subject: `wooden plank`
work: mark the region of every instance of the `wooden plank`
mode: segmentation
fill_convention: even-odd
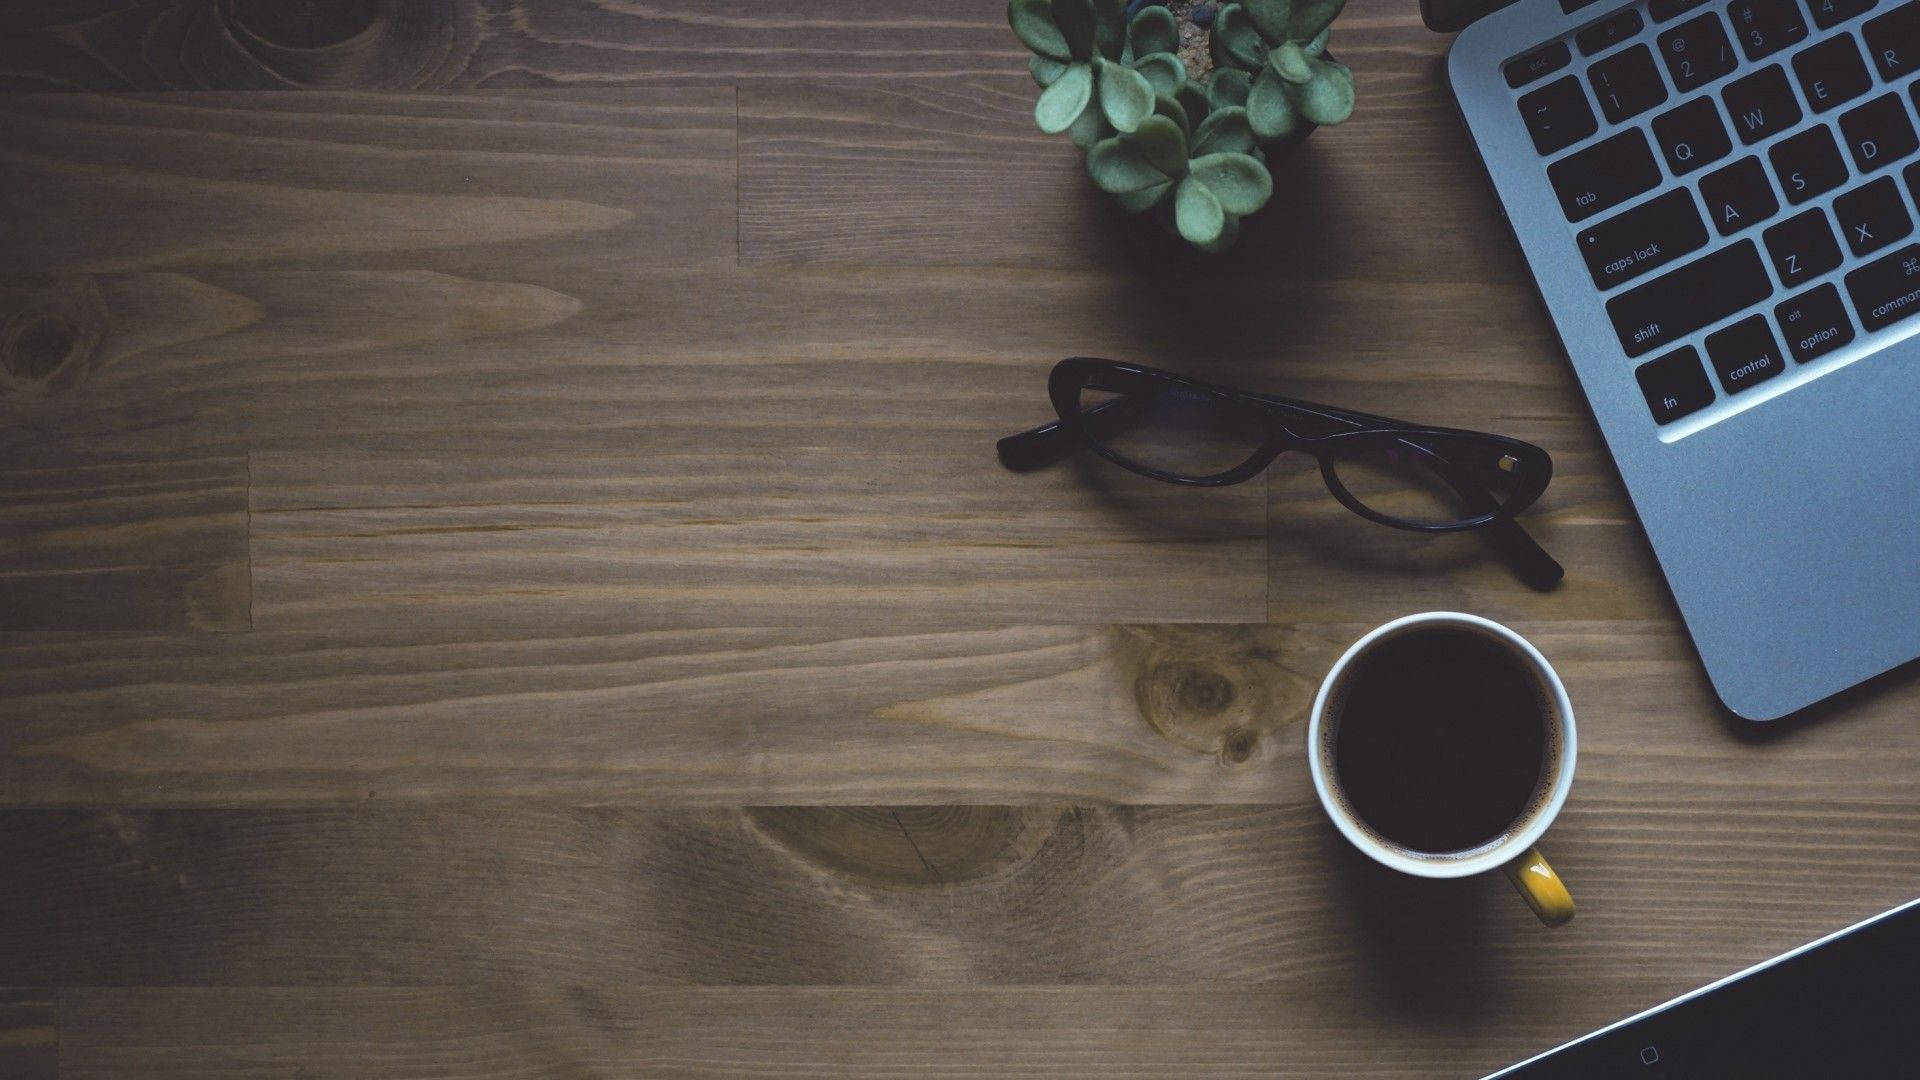
[[[970,275],[744,273],[732,267],[731,115],[694,90],[401,96],[345,94],[45,95],[0,103],[21,141],[5,165],[22,183],[20,263],[43,263],[92,305],[85,372],[53,393],[0,404],[15,420],[0,442],[49,454],[83,445],[146,452],[158,424],[189,418],[195,447],[251,454],[255,467],[255,612],[262,627],[469,625],[624,627],[802,624],[951,627],[1033,622],[1264,617],[1264,496],[1257,486],[1167,499],[1160,485],[1110,469],[1013,476],[993,463],[992,441],[1048,417],[1031,313],[1046,296],[1083,305],[1105,282],[1032,276],[973,290]]]
[[[69,274],[293,261],[354,269],[419,268],[419,252],[460,249],[435,267],[475,278],[537,283],[588,237],[643,255],[651,266],[734,260],[734,103],[730,95],[683,89],[623,89],[530,93],[412,94],[0,95],[0,186],[10,242],[0,256],[0,270]]]
[[[1768,807],[1709,787],[1705,792],[1587,779],[1545,845],[1583,907],[1563,931],[1547,932],[1497,875],[1439,883],[1389,872],[1352,850],[1311,802],[1269,807],[926,807],[573,810],[497,805],[460,809],[368,806],[302,811],[12,811],[0,816],[0,848],[10,872],[0,896],[0,959],[12,980],[36,986],[467,985],[892,985],[942,988],[1035,985],[1274,984],[1333,1003],[1405,994],[1432,1007],[1464,975],[1495,1000],[1580,996],[1593,987],[1696,984],[1911,898],[1920,849],[1920,810],[1905,801],[1840,797]]]
[[[545,634],[440,630],[50,639],[17,635],[0,653],[0,693],[10,721],[0,728],[0,796],[11,805],[265,805],[379,799],[428,800],[507,796],[644,806],[1062,801],[1141,804],[1309,802],[1303,726],[1321,675],[1367,623],[1288,626],[1033,627],[922,634],[851,634],[814,628]],[[1583,728],[1580,791],[1610,785],[1619,798],[1697,793],[1715,805],[1811,805],[1868,798],[1911,806],[1920,732],[1909,720],[1918,683],[1912,672],[1881,681],[1827,708],[1846,722],[1769,729],[1779,741],[1750,745],[1751,726],[1723,717],[1679,630],[1656,623],[1515,621],[1562,671]]]
[[[1242,277],[1345,282],[1355,304],[1368,303],[1373,325],[1392,308],[1365,295],[1365,282],[1524,284],[1528,281],[1492,192],[1459,126],[1449,92],[1434,67],[1441,41],[1399,9],[1390,24],[1368,22],[1365,33],[1334,34],[1341,59],[1355,67],[1360,97],[1350,121],[1318,132],[1273,167],[1276,189],[1268,208],[1248,218],[1239,243],[1223,257],[1202,257],[1166,239],[1151,223],[1120,212],[1087,178],[1080,153],[1062,136],[1046,136],[1033,127],[1034,84],[1017,67],[997,76],[884,83],[811,79],[741,87],[741,254],[747,262],[930,265],[978,264],[1102,268],[1158,297],[1157,313],[1192,325],[1261,317],[1233,299],[1213,299],[1212,290]],[[1290,319],[1315,317],[1282,309]]]
[[[647,804],[1095,799],[1136,802],[1270,800],[1280,782],[1300,794],[1278,740],[1293,739],[1312,684],[1339,641],[1273,630],[1267,647],[1240,630],[1037,628],[919,634],[866,634],[817,629],[522,633],[497,631],[259,632],[240,638],[13,639],[0,654],[0,693],[10,720],[0,727],[0,797],[15,805],[265,804],[321,801],[515,796]]]
[[[0,1074],[12,1080],[59,1080],[59,1027],[57,1019],[57,1003],[51,993],[45,991],[0,988]]]
[[[904,0],[881,7],[856,4],[800,6],[768,0],[677,0],[641,5],[569,0],[389,0],[297,7],[274,3],[216,3],[211,0],[47,0],[0,16],[0,90],[412,89],[624,83],[725,85],[782,76],[828,74],[875,79],[1017,70],[1024,58],[997,5],[959,7],[936,0]]]
[[[559,1076],[914,1078],[986,1075],[1014,1078],[1283,1077],[1358,1076],[1406,1078],[1475,1076],[1652,1000],[1669,988],[1657,980],[1509,998],[1489,991],[1466,972],[1448,976],[1456,996],[1436,1013],[1392,994],[1341,1000],[1291,987],[1066,987],[895,989],[799,987],[639,989],[623,985],[558,988],[503,986],[457,989],[98,989],[72,993],[67,1080],[166,1080],[213,1075],[241,1080],[302,1076],[303,1080],[521,1080]]]
[[[248,538],[248,483],[245,457],[184,456],[148,459],[98,460],[0,470],[0,630],[244,630],[250,626],[251,583]]]

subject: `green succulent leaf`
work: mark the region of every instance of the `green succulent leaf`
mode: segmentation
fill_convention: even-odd
[[[1285,41],[1271,50],[1268,55],[1268,65],[1275,73],[1288,82],[1297,85],[1303,85],[1312,78],[1313,72],[1309,58],[1301,46],[1294,41]]]
[[[1143,147],[1134,137],[1117,135],[1097,141],[1088,151],[1086,160],[1089,174],[1099,187],[1111,194],[1126,195],[1169,183],[1172,177],[1156,166]]]
[[[1051,4],[1053,19],[1063,37],[1072,59],[1089,60],[1095,56],[1095,40],[1098,23],[1092,0],[1052,0]]]
[[[1246,104],[1249,122],[1257,138],[1263,142],[1271,142],[1291,136],[1299,127],[1300,117],[1290,95],[1290,85],[1267,68],[1254,79]]]
[[[1156,94],[1154,110],[1155,115],[1171,120],[1179,127],[1184,137],[1191,141],[1192,129],[1186,111],[1177,100],[1167,94]]]
[[[1174,122],[1158,115],[1153,115],[1146,118],[1135,132],[1127,137],[1141,148],[1150,163],[1167,177],[1177,179],[1187,174],[1189,153],[1186,136]]]
[[[1107,124],[1103,112],[1096,106],[1090,103],[1066,130],[1074,145],[1084,151],[1088,149],[1096,142],[1115,133]]]
[[[1064,61],[1072,57],[1066,39],[1055,21],[1050,0],[1010,0],[1008,7],[1008,21],[1017,37],[1034,53]]]
[[[1118,63],[1099,58],[1094,63],[1097,72],[1099,102],[1109,124],[1120,132],[1132,132],[1140,126],[1142,120],[1152,115],[1155,99],[1152,84],[1139,72]]]
[[[1030,73],[1038,85],[1044,88],[1050,86],[1066,73],[1068,63],[1035,53],[1030,55],[1028,63]]]
[[[1181,237],[1198,246],[1205,247],[1217,243],[1226,226],[1226,213],[1220,201],[1207,186],[1190,177],[1180,183],[1175,194],[1175,222]]]
[[[1115,199],[1123,209],[1130,213],[1141,213],[1160,203],[1175,188],[1171,182],[1164,182],[1136,192],[1116,195]]]
[[[1185,81],[1186,75],[1185,68],[1178,57],[1168,52],[1155,52],[1140,57],[1132,62],[1131,67],[1146,77],[1156,94],[1173,95]]]
[[[1175,93],[1175,97],[1186,111],[1190,130],[1194,129],[1206,119],[1213,107],[1205,87],[1191,80],[1185,80]]]
[[[1288,40],[1294,5],[1292,0],[1241,0],[1252,23],[1263,39],[1270,44],[1275,44]]]
[[[1323,53],[1330,36],[1330,27],[1322,30],[1303,46],[1303,50],[1307,55],[1317,57]]]
[[[1231,106],[1245,106],[1248,101],[1252,80],[1248,72],[1232,68],[1220,68],[1212,74],[1208,86],[1210,108],[1215,110]]]
[[[1061,77],[1043,91],[1035,106],[1035,121],[1040,130],[1050,135],[1067,130],[1088,107],[1093,93],[1093,70],[1090,64],[1077,62],[1070,65]]]
[[[1135,56],[1140,57],[1155,53],[1176,53],[1179,47],[1178,24],[1168,7],[1160,5],[1142,7],[1127,26],[1127,39]]]
[[[1313,67],[1311,79],[1298,90],[1300,111],[1306,119],[1316,124],[1329,125],[1341,123],[1351,115],[1355,100],[1354,86],[1350,70],[1339,63],[1316,58],[1310,61]]]
[[[1214,153],[1195,158],[1190,164],[1190,172],[1186,183],[1201,182],[1215,195],[1226,212],[1235,215],[1252,214],[1266,204],[1274,191],[1271,175],[1262,163],[1243,153]]]
[[[1290,30],[1287,37],[1296,41],[1309,41],[1324,33],[1344,7],[1345,0],[1295,0]]]
[[[1250,72],[1259,69],[1264,63],[1266,46],[1245,10],[1240,4],[1227,4],[1219,9],[1210,34],[1210,48],[1217,67],[1237,67]]]
[[[1244,107],[1228,106],[1208,115],[1195,130],[1191,141],[1193,154],[1197,157],[1220,153],[1246,154],[1255,149],[1256,139]]]
[[[1226,214],[1224,226],[1219,237],[1211,244],[1196,245],[1200,251],[1207,254],[1216,254],[1230,248],[1237,240],[1240,230],[1240,220],[1236,215]]]

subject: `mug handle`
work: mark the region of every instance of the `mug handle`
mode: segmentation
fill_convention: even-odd
[[[1575,904],[1566,886],[1536,848],[1531,849],[1503,866],[1503,871],[1529,906],[1545,925],[1554,927],[1564,924],[1575,915]]]

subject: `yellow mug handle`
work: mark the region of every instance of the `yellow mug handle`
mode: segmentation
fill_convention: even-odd
[[[1526,853],[1504,865],[1503,871],[1529,906],[1545,925],[1552,927],[1564,924],[1575,915],[1575,904],[1566,886],[1536,848],[1530,848]]]

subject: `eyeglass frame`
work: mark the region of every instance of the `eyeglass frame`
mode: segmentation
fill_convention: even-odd
[[[1525,583],[1541,591],[1555,587],[1565,571],[1514,519],[1542,495],[1552,476],[1551,455],[1536,445],[1494,433],[1413,424],[1388,417],[1214,384],[1158,368],[1078,355],[1059,361],[1048,375],[1048,395],[1059,419],[998,440],[996,447],[1002,465],[1014,471],[1031,471],[1062,458],[1074,440],[1115,465],[1153,479],[1190,487],[1219,487],[1244,482],[1262,473],[1282,454],[1296,449],[1314,456],[1330,494],[1350,511],[1377,524],[1422,533],[1479,532],[1502,554]],[[1354,440],[1392,438],[1438,462],[1445,457],[1405,437],[1432,435],[1444,440],[1467,439],[1498,450],[1526,469],[1518,475],[1527,483],[1503,504],[1460,521],[1432,523],[1392,517],[1370,508],[1350,492],[1335,472],[1336,449]],[[1164,471],[1130,459],[1100,442],[1087,422],[1124,403],[1140,387],[1125,385],[1124,380],[1150,380],[1246,407],[1269,419],[1268,437],[1245,462],[1221,473],[1198,477]],[[1496,501],[1492,493],[1449,470],[1432,468],[1470,507]],[[1285,421],[1288,415],[1347,427],[1324,435],[1303,434]],[[1078,395],[1084,388],[1122,395],[1082,411]],[[1099,385],[1102,374],[1123,376],[1122,385]]]

